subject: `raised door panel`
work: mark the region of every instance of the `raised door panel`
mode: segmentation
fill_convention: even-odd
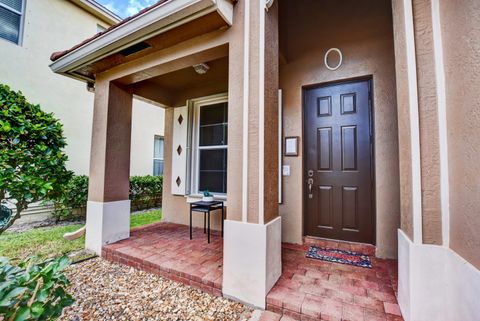
[[[359,230],[358,203],[358,187],[345,187],[345,185],[342,189],[342,230],[357,231]]]
[[[357,171],[357,126],[353,125],[354,126],[341,126],[341,143],[342,165],[342,171]]]
[[[331,126],[326,128],[319,128],[317,132],[317,170],[322,171],[328,171],[332,170],[332,130]]]
[[[319,193],[318,202],[318,206],[319,210],[318,213],[319,217],[318,222],[319,227],[326,228],[333,228],[333,190],[332,186],[319,186],[318,193]]]

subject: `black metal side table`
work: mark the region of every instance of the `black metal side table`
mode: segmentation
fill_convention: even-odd
[[[210,243],[210,214],[212,211],[221,210],[222,217],[221,224],[221,235],[223,238],[224,224],[224,201],[213,201],[209,202],[201,201],[190,203],[190,241],[192,238],[192,212],[204,212],[204,233],[206,233],[207,225],[207,216],[208,218],[208,243]]]

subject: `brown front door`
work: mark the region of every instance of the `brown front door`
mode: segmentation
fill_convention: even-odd
[[[304,90],[305,141],[305,177],[307,185],[305,189],[306,235],[366,243],[374,243],[374,216],[372,203],[373,187],[372,131],[370,121],[371,111],[370,90],[371,84],[369,80],[330,84]]]

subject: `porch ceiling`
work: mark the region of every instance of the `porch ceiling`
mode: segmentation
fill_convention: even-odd
[[[226,28],[232,24],[233,8],[233,0],[177,0],[173,1],[165,0],[158,3],[108,29],[65,51],[52,54],[51,58],[54,62],[49,66],[54,72],[85,81],[95,81],[95,74],[108,70],[112,67],[126,63],[187,40],[215,30]],[[138,45],[144,46],[136,51]]]
[[[180,91],[185,90],[191,87],[195,87],[199,85],[217,82],[228,81],[228,57],[224,57],[216,60],[205,62],[210,68],[206,74],[200,74],[196,73],[193,67],[186,68],[173,72],[150,79],[151,82],[159,86],[168,90]]]
[[[206,74],[197,74],[192,66],[187,67],[139,82],[133,85],[133,92],[137,95],[149,100],[155,101],[163,105],[170,106],[179,106],[184,104],[187,99],[210,95],[228,91],[228,56],[208,61],[204,61],[210,68]]]

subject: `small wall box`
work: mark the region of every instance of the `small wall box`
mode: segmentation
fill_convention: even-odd
[[[299,137],[297,136],[292,136],[288,137],[285,137],[285,144],[284,148],[285,152],[285,156],[298,156],[298,141]]]

